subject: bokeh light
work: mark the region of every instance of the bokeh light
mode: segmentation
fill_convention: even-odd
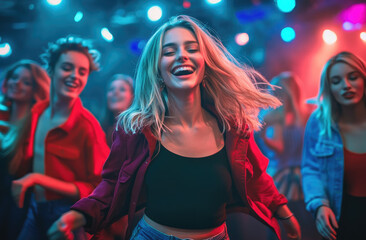
[[[291,12],[295,7],[296,5],[296,1],[294,0],[277,0],[276,3],[277,6],[280,11],[287,13]]]
[[[162,11],[161,7],[157,6],[154,6],[150,7],[147,13],[148,19],[151,21],[159,21],[157,20],[161,19],[162,15]]]
[[[112,34],[109,30],[109,29],[105,27],[101,29],[101,34],[104,40],[106,40],[107,42],[111,42],[115,39],[114,38]]]
[[[336,33],[328,29],[327,29],[323,31],[323,35],[322,36],[325,43],[329,44],[333,44],[337,41],[337,37]]]
[[[75,14],[74,19],[75,22],[80,22],[82,20],[83,16],[83,12],[79,11]]]
[[[246,45],[249,41],[249,35],[246,33],[240,33],[236,34],[235,38],[235,42],[239,45],[242,46]]]
[[[12,49],[9,43],[4,43],[0,44],[0,57],[7,57],[11,55],[12,51]]]
[[[296,33],[294,29],[290,27],[286,27],[281,30],[281,36],[282,40],[286,42],[290,42],[294,40],[296,36]]]
[[[360,35],[361,40],[365,42],[366,42],[366,32],[361,32]]]
[[[58,5],[63,1],[61,0],[47,0],[47,2],[49,5],[53,5],[54,6]]]

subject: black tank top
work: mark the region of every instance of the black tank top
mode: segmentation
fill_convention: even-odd
[[[205,157],[196,158],[184,157],[169,151],[160,144],[161,148],[159,153],[151,163],[147,171],[145,178],[145,182],[147,189],[147,206],[145,210],[145,214],[154,221],[160,224],[172,227],[187,229],[202,229],[213,228],[221,225],[226,219],[226,212],[225,207],[230,198],[232,183],[230,169],[227,158],[225,147],[215,154]]]

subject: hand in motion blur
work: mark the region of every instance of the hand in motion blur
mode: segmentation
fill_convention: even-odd
[[[49,239],[52,240],[74,240],[74,235],[72,231],[77,229],[85,225],[86,221],[83,215],[80,213],[72,210],[64,214],[56,221],[55,221],[49,229],[47,233]]]

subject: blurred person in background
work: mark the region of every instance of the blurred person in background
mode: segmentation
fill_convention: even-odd
[[[303,138],[306,122],[311,112],[311,105],[305,105],[301,95],[300,80],[298,76],[291,72],[283,72],[271,79],[271,84],[277,87],[273,88],[273,94],[284,104],[278,108],[265,111],[263,115],[264,127],[261,132],[261,137],[263,141],[274,153],[274,157],[277,161],[275,174],[273,178],[280,193],[284,194],[288,200],[289,208],[293,211],[299,222],[302,229],[302,238],[305,240],[312,240],[321,237],[317,234],[315,226],[309,213],[305,209],[301,180],[301,162],[302,156]],[[274,239],[274,236],[270,236],[269,239]]]
[[[318,95],[318,107],[308,120],[305,131],[302,168],[303,184],[306,208],[314,215],[317,229],[322,236],[326,239],[348,240],[353,239],[366,239],[366,187],[366,98],[365,94],[366,68],[364,60],[349,52],[341,52],[328,60],[323,69],[320,81],[320,89]]]
[[[109,82],[107,88],[106,98],[107,104],[105,111],[103,115],[103,119],[101,123],[102,127],[106,134],[107,138],[107,142],[109,146],[111,146],[112,140],[112,134],[116,127],[117,117],[120,113],[126,110],[131,104],[133,100],[134,94],[133,80],[130,76],[123,74],[115,74]]]
[[[115,74],[108,83],[106,95],[106,107],[103,115],[103,119],[101,123],[103,129],[106,134],[107,138],[107,143],[111,148],[112,142],[112,135],[116,128],[117,118],[119,114],[127,109],[131,104],[133,100],[134,94],[134,88],[133,79],[129,75],[121,74]],[[100,234],[100,238],[106,240],[110,239],[111,240],[125,239],[124,238],[126,232],[127,224],[127,215],[103,230]]]
[[[26,167],[21,164],[21,159],[30,153],[25,152],[27,143],[26,136],[30,129],[30,112],[34,104],[40,101],[48,99],[49,95],[50,80],[45,70],[37,63],[31,60],[23,59],[15,63],[5,70],[2,85],[2,94],[0,97],[0,172],[0,190],[1,194],[0,201],[0,231],[2,239],[16,239],[20,231],[26,216],[27,206],[23,209],[18,208],[11,194],[11,181],[17,178],[23,177],[27,172]]]
[[[101,179],[101,172],[103,164],[109,153],[109,148],[106,143],[105,135],[99,123],[91,113],[83,107],[81,100],[79,96],[84,89],[90,73],[98,69],[99,52],[92,48],[91,42],[77,37],[70,36],[59,39],[54,43],[50,43],[47,50],[41,57],[45,61],[47,71],[51,79],[50,96],[49,100],[39,102],[33,106],[31,114],[31,126],[28,140],[27,151],[31,154],[22,160],[21,165],[30,166],[30,173],[12,182],[12,193],[19,207],[23,207],[25,194],[28,189],[32,189],[32,196],[26,220],[18,239],[47,239],[46,233],[50,225],[65,212],[69,210],[70,206],[76,201],[92,192]],[[78,234],[83,235],[80,231]]]

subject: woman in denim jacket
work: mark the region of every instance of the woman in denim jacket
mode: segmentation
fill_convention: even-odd
[[[302,167],[303,185],[306,206],[316,219],[316,225],[319,232],[325,239],[366,239],[366,225],[364,219],[366,215],[366,189],[363,185],[366,181],[366,104],[365,91],[366,69],[365,62],[350,52],[341,52],[330,59],[326,64],[322,73],[320,90],[318,96],[319,106],[309,119],[305,130]]]

